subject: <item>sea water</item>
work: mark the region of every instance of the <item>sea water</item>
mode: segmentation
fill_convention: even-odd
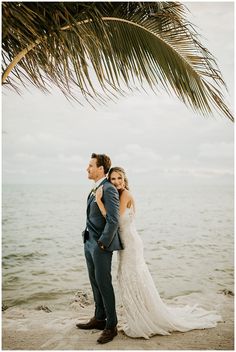
[[[3,185],[2,265],[3,302],[5,306],[20,306],[34,307],[41,305],[66,307],[73,298],[77,291],[91,292],[83,250],[81,233],[85,226],[86,218],[86,202],[88,187],[80,185]],[[204,295],[209,292],[215,294],[223,290],[233,290],[233,187],[229,185],[220,186],[210,185],[177,188],[146,186],[133,187],[136,201],[136,227],[143,241],[145,258],[161,297],[168,299],[193,293]],[[116,287],[116,252],[113,256],[113,280]]]

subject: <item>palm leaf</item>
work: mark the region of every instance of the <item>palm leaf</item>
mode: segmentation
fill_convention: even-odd
[[[207,115],[216,110],[233,121],[233,117],[224,101],[222,90],[226,86],[216,62],[210,52],[202,45],[194,28],[186,19],[186,7],[178,2],[98,2],[94,3],[86,2],[2,2],[3,31],[2,49],[3,57],[3,83],[15,88],[17,83],[26,84],[26,79],[42,90],[50,91],[53,84],[59,87],[67,97],[77,99],[76,86],[88,101],[94,100],[104,102],[106,95],[109,100],[116,93],[124,94],[122,87],[125,86],[130,89],[138,85],[142,87],[147,83],[155,92],[160,88],[164,88],[168,93],[176,95],[185,104],[189,106],[195,111]],[[97,88],[97,82],[103,90],[103,96]]]

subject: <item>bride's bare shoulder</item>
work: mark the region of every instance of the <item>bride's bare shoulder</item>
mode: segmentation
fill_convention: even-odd
[[[132,196],[132,195],[130,191],[126,189],[125,188],[121,194],[121,197],[124,198],[128,199],[133,197]]]
[[[126,203],[130,207],[131,204],[134,204],[134,199],[130,191],[126,189],[122,192],[120,199],[121,200]]]

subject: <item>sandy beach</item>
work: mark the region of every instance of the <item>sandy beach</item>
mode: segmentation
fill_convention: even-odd
[[[68,310],[56,310],[50,312],[46,310],[30,310],[17,307],[13,307],[9,308],[3,312],[3,320],[2,349],[7,350],[114,350],[202,350],[234,350],[234,326],[233,322],[234,316],[233,312],[234,298],[231,294],[218,293],[213,303],[214,307],[222,315],[223,321],[219,322],[216,328],[200,330],[195,330],[185,333],[174,332],[169,336],[162,336],[158,335],[146,340],[141,338],[137,339],[133,339],[126,336],[121,329],[122,321],[123,317],[119,307],[118,309],[119,323],[119,335],[111,342],[104,345],[99,345],[96,341],[101,332],[97,330],[89,331],[78,330],[74,325],[79,321],[87,321],[93,314],[93,304],[79,301],[71,303]],[[179,297],[174,300],[176,304],[180,305],[184,302],[193,303],[197,297],[193,294],[185,297]],[[201,302],[202,306],[206,307],[210,297],[204,297]]]

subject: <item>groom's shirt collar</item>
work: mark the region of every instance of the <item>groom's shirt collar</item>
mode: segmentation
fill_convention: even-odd
[[[98,188],[101,183],[107,178],[105,177],[102,178],[95,182],[94,187],[94,188]]]

